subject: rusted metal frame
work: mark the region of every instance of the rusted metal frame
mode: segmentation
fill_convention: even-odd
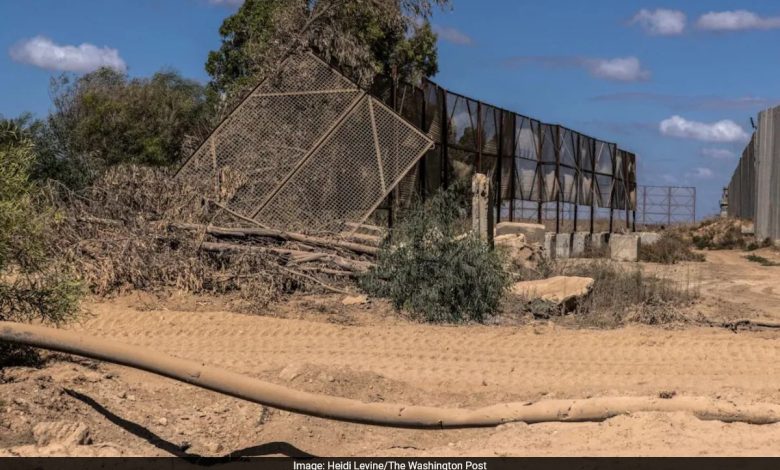
[[[536,169],[537,177],[537,221],[541,225],[543,222],[543,200],[546,198],[542,195],[544,183],[542,172],[543,170],[542,157],[542,153],[544,146],[544,135],[542,123],[537,120],[537,165]],[[532,128],[533,131],[533,122],[531,122]]]
[[[515,211],[516,179],[517,175],[516,164],[516,146],[517,148],[516,135],[517,115],[514,113],[510,113],[511,137],[511,151],[510,184],[510,208],[509,206],[510,221],[515,221]]]
[[[449,119],[450,119],[447,105],[448,97],[448,91],[445,89],[437,85],[438,89],[441,94],[442,117],[441,122],[441,161],[442,181],[445,188],[449,187],[450,180],[449,161]]]
[[[597,142],[594,138],[590,138],[591,178],[591,193],[590,216],[590,225],[589,230],[591,234],[595,234],[595,214],[596,194],[596,190],[598,187],[598,183],[596,179],[596,154]]]
[[[482,110],[482,102],[477,100],[477,117],[476,142],[477,154],[476,171],[481,174],[482,171]]]
[[[502,191],[502,178],[503,156],[503,138],[504,118],[503,111],[498,111],[494,109],[492,113],[493,115],[494,123],[496,120],[496,115],[498,112],[499,118],[498,123],[495,124],[496,128],[496,136],[498,143],[498,155],[496,171],[496,182],[494,191],[496,195],[496,212],[495,223],[501,223]]]
[[[623,151],[623,156],[622,162],[623,168],[623,182],[624,202],[625,214],[626,230],[630,230],[630,196],[628,184],[628,175],[629,161],[628,163],[629,156],[628,152]]]
[[[575,198],[573,220],[573,232],[577,232],[578,226],[578,211],[580,195],[580,188],[581,182],[579,165],[580,157],[580,134],[576,132],[576,145],[573,146],[575,165],[576,165],[574,186],[575,190]]]
[[[608,143],[607,146],[610,152],[610,156],[612,172],[610,186],[609,204],[610,208],[609,229],[609,233],[613,233],[614,215],[614,203],[615,181],[616,157],[617,159],[616,151],[617,153],[617,148],[615,144]]]
[[[561,213],[561,198],[562,194],[561,190],[560,173],[561,133],[560,126],[556,125],[554,127],[554,142],[553,146],[555,155],[555,176],[554,180],[557,187],[556,196],[556,233],[560,233]]]
[[[311,157],[317,151],[318,151],[321,147],[351,114],[356,110],[359,105],[366,97],[370,98],[365,92],[361,91],[358,95],[325,132],[315,143],[309,151],[305,154],[288,174],[266,198],[256,211],[250,216],[254,220],[258,215],[282,189],[292,177],[294,177],[300,169]]]
[[[377,128],[376,125],[376,121],[371,98],[368,101],[369,116],[371,127],[372,135],[377,162],[380,181],[383,193],[387,191],[387,188],[385,180],[383,164]]]

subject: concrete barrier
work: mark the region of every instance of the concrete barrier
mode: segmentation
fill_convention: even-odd
[[[634,262],[638,261],[639,248],[640,242],[640,237],[634,234],[628,235],[616,234],[612,234],[609,239],[610,255],[611,259],[617,261],[630,261]]]
[[[552,232],[545,233],[543,246],[544,248],[544,253],[547,258],[551,259],[555,259],[556,238],[556,234]]]
[[[571,257],[572,235],[571,233],[558,233],[555,238],[555,259],[567,259]]]
[[[575,258],[584,256],[589,249],[591,244],[591,234],[587,232],[576,232],[572,234],[571,251],[571,257]]]

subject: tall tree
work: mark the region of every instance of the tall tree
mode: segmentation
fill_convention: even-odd
[[[212,78],[211,88],[222,94],[232,95],[241,94],[286,55],[294,51],[311,49],[337,65],[362,86],[369,85],[376,73],[389,73],[394,66],[402,78],[411,79],[433,75],[438,71],[436,37],[429,23],[433,8],[449,6],[451,0],[246,0],[237,12],[225,20],[220,29],[222,44],[219,50],[210,52],[205,68]]]

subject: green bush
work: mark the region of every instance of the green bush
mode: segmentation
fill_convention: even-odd
[[[457,221],[465,215],[464,204],[457,187],[436,195],[425,203],[418,204],[401,218],[389,239],[385,241],[379,253],[377,266],[359,280],[363,289],[371,295],[389,298],[398,309],[404,309],[417,318],[430,322],[458,323],[468,321],[483,322],[487,316],[496,312],[509,282],[509,277],[498,254],[486,243],[471,233],[457,235]]]
[[[80,284],[68,278],[66,273],[52,262],[46,239],[52,235],[48,232],[48,223],[53,217],[53,213],[45,208],[36,197],[38,191],[30,182],[30,170],[35,158],[34,145],[6,120],[0,129],[0,320],[20,321],[39,320],[52,323],[59,323],[75,315],[78,311],[78,301],[81,291]]]

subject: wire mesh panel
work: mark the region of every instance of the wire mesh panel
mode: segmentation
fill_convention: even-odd
[[[307,232],[339,232],[346,222],[363,222],[402,178],[433,144],[428,138],[375,99],[365,96],[339,125],[254,215],[255,219],[269,226]]]
[[[696,204],[696,187],[646,186],[638,186],[637,223],[649,226],[678,224],[695,222],[696,218],[695,208]]]
[[[280,67],[277,72],[260,84],[209,137],[181,168],[177,176],[216,200],[225,202],[233,211],[250,216],[262,202],[308,154],[318,141],[363,94],[356,86],[311,54],[306,54],[289,58]]]

